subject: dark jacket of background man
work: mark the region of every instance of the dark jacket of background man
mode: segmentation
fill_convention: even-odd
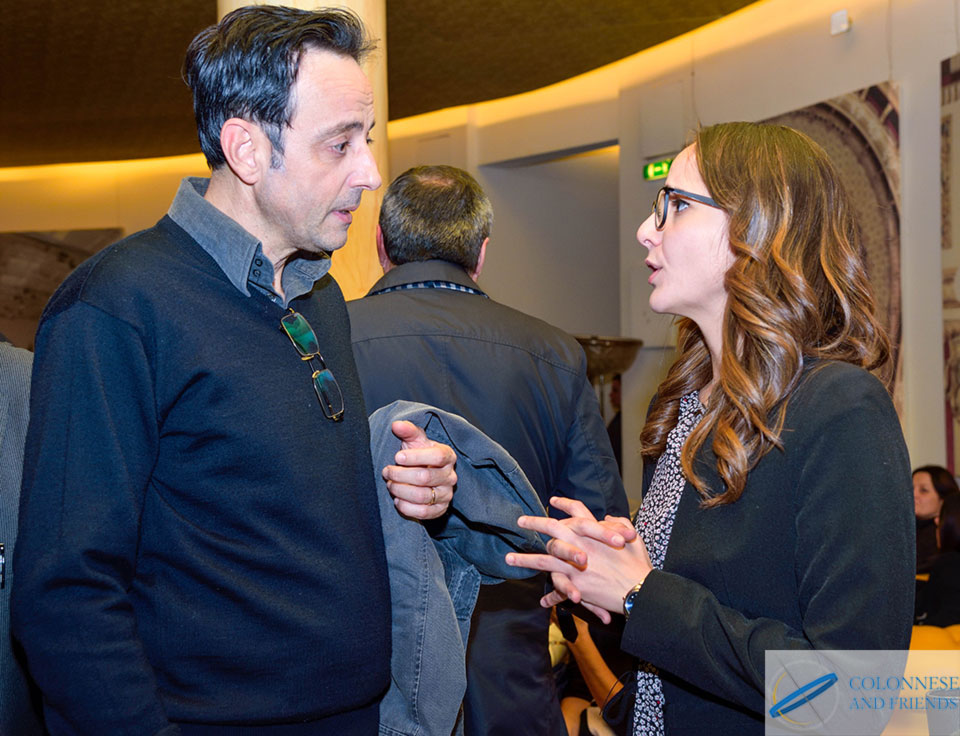
[[[584,352],[573,338],[549,324],[493,301],[480,291],[475,280],[481,268],[493,215],[488,199],[468,173],[449,167],[421,167],[402,174],[387,190],[381,212],[378,248],[385,274],[363,299],[349,302],[353,346],[367,407],[371,411],[398,399],[418,401],[461,415],[507,449],[518,462],[546,506],[551,495],[578,497],[596,514],[628,515],[627,502],[593,388],[587,380]],[[545,578],[483,586],[472,621],[467,658],[468,689],[465,704],[465,734],[565,734],[547,649],[549,611],[539,606]]]

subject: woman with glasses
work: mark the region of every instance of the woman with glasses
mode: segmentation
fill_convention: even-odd
[[[563,521],[522,516],[521,526],[550,534],[549,555],[509,555],[509,563],[552,572],[555,589],[541,603],[580,602],[606,622],[614,612],[627,616],[621,647],[639,660],[633,734],[762,734],[765,708],[764,655],[770,649],[907,649],[912,621],[914,535],[909,462],[896,413],[884,385],[870,373],[888,362],[889,343],[875,316],[856,223],[838,176],[823,150],[804,135],[785,127],[735,122],[704,128],[673,163],[666,183],[636,237],[647,250],[651,309],[678,316],[677,357],[650,406],[639,449],[644,459],[643,503],[635,519],[595,519],[576,501],[554,498],[551,505],[571,515]]]

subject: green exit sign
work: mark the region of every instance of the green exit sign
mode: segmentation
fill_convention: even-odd
[[[655,161],[650,163],[644,167],[643,174],[645,180],[654,180],[666,178],[673,160],[672,158]]]

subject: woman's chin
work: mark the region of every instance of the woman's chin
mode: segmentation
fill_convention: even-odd
[[[668,306],[663,304],[655,298],[655,295],[651,295],[649,302],[649,306],[652,311],[658,314],[675,314]]]

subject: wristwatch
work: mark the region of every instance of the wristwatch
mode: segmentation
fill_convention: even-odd
[[[636,602],[640,591],[643,585],[643,581],[641,581],[628,591],[625,595],[623,601],[623,609],[625,620],[629,618]]]

